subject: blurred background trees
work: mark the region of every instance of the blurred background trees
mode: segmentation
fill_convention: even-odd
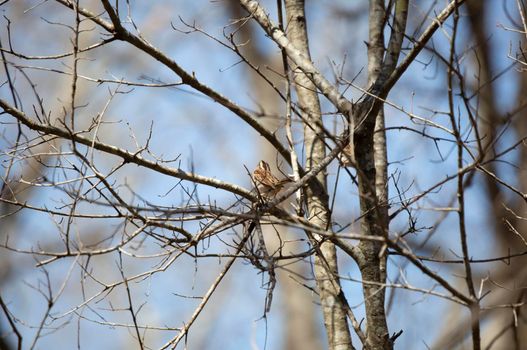
[[[522,0],[476,1],[297,1],[209,1],[1,0],[0,158],[2,169],[0,207],[0,348],[85,348],[296,349],[421,349],[521,349],[526,346],[527,154],[526,3]],[[277,177],[293,180],[275,196],[265,197],[256,191],[252,171],[263,158]]]

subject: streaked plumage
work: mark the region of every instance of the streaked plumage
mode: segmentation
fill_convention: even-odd
[[[259,194],[266,197],[272,197],[276,195],[281,189],[285,183],[292,181],[287,178],[280,181],[276,176],[272,174],[269,164],[265,161],[261,160],[258,164],[252,175],[253,179],[257,186]]]

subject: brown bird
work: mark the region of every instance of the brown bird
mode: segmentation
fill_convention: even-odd
[[[253,180],[257,186],[258,191],[261,196],[268,198],[275,196],[282,188],[284,184],[291,181],[289,178],[287,178],[280,180],[271,172],[269,164],[265,161],[261,160],[256,168],[253,172],[252,176]]]

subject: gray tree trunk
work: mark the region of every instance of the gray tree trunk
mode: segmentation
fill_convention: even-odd
[[[321,303],[326,331],[330,350],[351,349],[352,345],[350,333],[348,326],[345,306],[339,297],[340,291],[340,285],[337,277],[338,273],[336,248],[333,243],[325,242],[319,245],[315,258],[314,270]],[[296,90],[300,107],[303,111],[304,119],[310,126],[304,128],[304,144],[306,152],[306,167],[307,171],[318,164],[326,155],[321,126],[322,121],[320,105],[314,84],[302,71],[293,67]],[[288,23],[287,35],[290,40],[302,53],[306,58],[310,58],[304,9],[304,0],[285,0]],[[329,219],[328,198],[326,187],[326,172],[322,171],[316,177],[321,186],[316,189],[311,188],[307,189],[307,200],[309,220],[313,224],[322,228],[327,228]]]

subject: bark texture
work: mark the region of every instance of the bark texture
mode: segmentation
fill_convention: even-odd
[[[400,0],[395,2],[392,30],[386,50],[384,46],[384,31],[388,10],[384,7],[384,0],[371,0],[369,10],[368,76],[368,83],[371,93],[357,107],[353,116],[355,128],[353,137],[355,156],[357,163],[361,217],[361,234],[388,237],[389,223],[388,213],[387,170],[387,157],[383,107],[382,103],[377,97],[384,99],[389,91],[383,88],[396,67],[402,44],[408,10],[408,1]],[[386,256],[382,244],[378,242],[363,240],[359,245],[361,255],[357,262],[362,275],[367,327],[365,349],[391,349],[393,345],[389,337],[385,308]]]
[[[329,349],[333,350],[342,349],[352,349],[352,344],[347,319],[345,306],[339,296],[341,292],[339,282],[337,278],[338,273],[336,249],[333,243],[325,242],[319,245],[315,258],[315,275],[323,313],[325,327],[328,339]],[[315,86],[308,76],[298,68],[293,66],[295,82],[299,105],[303,111],[305,120],[310,126],[304,128],[304,142],[306,153],[306,167],[307,171],[318,164],[326,155],[321,126],[322,121],[320,105]],[[304,8],[304,0],[285,0],[288,25],[287,35],[291,42],[302,54],[306,58],[310,60]],[[317,174],[317,179],[321,186],[307,189],[308,216],[311,223],[322,228],[327,228],[329,219],[328,198],[326,187],[326,171]]]

